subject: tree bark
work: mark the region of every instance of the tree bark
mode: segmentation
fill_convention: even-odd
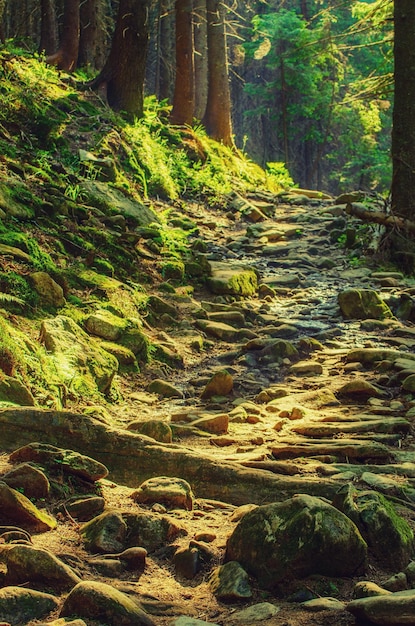
[[[107,100],[110,107],[118,111],[123,111],[131,118],[138,118],[142,116],[144,95],[143,91],[149,34],[148,21],[148,10],[149,0],[120,0],[115,30],[109,55],[107,60],[99,75],[86,86],[96,88],[105,85]]]
[[[196,5],[194,9],[194,37],[195,57],[194,61],[195,69],[195,106],[194,117],[199,120],[203,119],[206,110],[208,87],[207,36],[207,27],[206,0],[196,0]]]
[[[51,55],[58,47],[57,24],[55,6],[52,0],[41,0],[40,9],[41,7],[41,28],[40,37],[39,52],[43,52],[47,55]]]
[[[364,221],[380,224],[391,229],[406,231],[411,233],[415,233],[415,222],[399,217],[379,211],[372,211],[361,207],[361,206],[349,203],[346,207],[346,213],[347,213]]]
[[[176,0],[175,4],[176,26],[176,33],[175,37],[176,45],[176,67],[175,86],[173,100],[173,106],[170,118],[171,124],[184,125],[191,125],[193,120],[195,99],[194,84],[194,55],[193,32],[193,0]]]
[[[208,69],[208,93],[206,111],[203,121],[208,135],[228,146],[233,146],[230,93],[228,75],[227,51],[225,21],[225,5],[219,0],[207,0],[206,4],[207,10]]]
[[[104,6],[102,0],[82,0],[80,7],[80,36],[79,45],[78,66],[83,67],[87,66],[93,69],[101,69],[105,61],[105,25]]]
[[[70,72],[76,68],[79,46],[80,18],[80,0],[65,0],[61,42],[58,51],[46,58],[46,62],[52,65],[56,65],[59,69]]]
[[[174,64],[172,60],[174,54],[172,17],[173,13],[172,6],[172,0],[159,0],[158,34],[157,35],[157,58],[156,81],[155,91],[159,100],[172,100],[173,68]]]

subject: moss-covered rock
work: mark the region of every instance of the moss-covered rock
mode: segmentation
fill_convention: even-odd
[[[384,301],[380,297],[376,291],[369,289],[349,289],[340,293],[338,297],[339,306],[343,315],[346,319],[378,319],[393,318],[392,312]]]
[[[33,395],[27,387],[18,379],[10,376],[4,375],[0,371],[0,402],[5,403],[15,404],[23,406],[34,406],[35,402]]]
[[[48,273],[41,271],[30,274],[30,280],[36,292],[39,294],[41,303],[47,306],[58,308],[64,305],[65,303],[64,293],[62,288]]]
[[[355,524],[345,515],[319,498],[305,495],[297,495],[283,502],[258,507],[244,516],[228,540],[226,550],[226,561],[238,561],[248,572],[257,578],[261,586],[270,589],[283,580],[292,577],[303,577],[313,574],[319,574],[329,576],[352,576],[365,564],[366,558],[367,546]]]
[[[216,262],[210,262],[210,275],[206,281],[212,293],[224,295],[225,294],[247,297],[253,296],[258,291],[258,282],[257,275],[254,269],[245,266],[228,264]]]
[[[50,353],[55,369],[55,377],[70,390],[78,396],[94,397],[99,393],[105,393],[109,391],[114,376],[118,369],[118,362],[115,357],[104,350],[71,319],[65,316],[58,316],[52,319],[44,320],[41,325],[41,341]]]
[[[157,223],[159,219],[157,215],[149,206],[145,205],[132,196],[128,196],[102,182],[96,181],[84,181],[82,185],[82,190],[86,197],[87,203],[98,208],[107,214],[113,213],[114,211],[134,220],[138,226],[147,226],[153,223]]]
[[[111,342],[118,340],[123,332],[128,326],[128,321],[118,316],[113,314],[109,311],[104,309],[100,309],[86,318],[85,323],[85,327],[88,332],[101,338]]]

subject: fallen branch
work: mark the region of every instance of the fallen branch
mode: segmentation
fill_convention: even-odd
[[[393,228],[410,232],[415,232],[415,222],[399,217],[394,216],[381,211],[374,211],[366,209],[354,203],[348,203],[346,206],[346,213],[364,221],[380,224],[386,227]]]

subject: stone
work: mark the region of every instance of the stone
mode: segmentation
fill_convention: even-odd
[[[140,202],[130,195],[129,196],[104,182],[93,180],[83,180],[81,190],[87,204],[102,210],[109,215],[113,214],[115,210],[126,218],[131,217],[137,225],[144,227],[160,222],[157,213],[151,207]]]
[[[314,361],[300,361],[292,365],[291,365],[289,370],[291,374],[298,376],[319,375],[323,374],[323,368],[320,362]]]
[[[211,261],[209,263],[211,275],[207,279],[207,284],[212,293],[223,295],[238,295],[246,297],[252,296],[257,292],[258,286],[258,281],[256,271],[249,267],[234,263],[215,262]]]
[[[411,393],[415,392],[415,374],[411,374],[405,378],[402,383],[402,389]]]
[[[22,463],[17,466],[2,476],[1,480],[7,484],[11,488],[21,490],[26,497],[30,499],[37,499],[48,498],[50,491],[50,484],[48,479],[44,472],[28,463]]]
[[[323,597],[319,598],[315,598],[301,603],[302,607],[311,612],[319,612],[327,610],[334,611],[344,611],[346,606],[344,602],[342,602],[335,598],[329,597]]]
[[[235,601],[252,597],[252,591],[249,584],[249,578],[247,573],[241,565],[235,561],[230,561],[216,568],[215,568],[210,577],[209,582],[210,587],[213,593],[219,601]]]
[[[277,606],[268,602],[262,602],[232,613],[230,620],[234,623],[240,624],[249,623],[255,623],[269,619],[275,615],[280,611],[280,607]]]
[[[238,341],[241,337],[241,332],[242,333],[241,329],[236,329],[232,326],[228,324],[221,322],[215,322],[200,319],[196,321],[196,325],[208,335],[214,338],[222,340],[230,343]]]
[[[94,482],[107,476],[109,471],[103,464],[83,454],[70,450],[60,448],[47,444],[35,442],[22,447],[13,452],[9,458],[11,462],[33,462],[38,463],[47,467],[58,468],[65,473],[78,476],[87,481]]]
[[[382,626],[409,626],[415,623],[415,590],[411,590],[407,592],[399,592],[391,594],[353,600],[346,605],[346,609],[360,621],[367,620],[370,624]]]
[[[21,381],[14,377],[3,374],[0,369],[0,402],[5,403],[15,404],[23,406],[35,406],[35,399],[31,392]]]
[[[210,379],[204,388],[201,394],[201,399],[208,399],[214,396],[225,396],[229,395],[232,391],[234,382],[231,374],[225,370],[221,370],[223,371],[216,372]]]
[[[167,543],[173,541],[180,535],[188,533],[172,519],[167,516],[148,512],[141,512],[137,513],[129,512],[124,512],[122,516],[126,524],[127,530],[126,547],[133,547],[140,546],[146,549],[149,553],[163,546]]]
[[[178,312],[175,306],[166,301],[166,300],[154,295],[151,295],[148,300],[148,306],[151,311],[159,316],[166,314],[175,319],[178,317]]]
[[[105,393],[109,391],[114,376],[118,370],[118,362],[115,357],[104,350],[84,331],[69,317],[61,315],[41,322],[40,340],[44,345],[54,366],[54,373],[60,382],[65,385],[67,389],[79,396],[87,396],[88,400],[100,393]]]
[[[369,289],[349,289],[339,293],[338,300],[341,311],[343,315],[346,319],[377,319],[392,318],[393,314],[387,305],[380,297],[376,291]]]
[[[363,379],[355,379],[348,382],[343,385],[337,390],[340,395],[352,396],[359,396],[363,398],[374,397],[382,398],[386,396],[385,392],[384,392],[376,387],[374,385]]]
[[[7,566],[6,584],[13,585],[19,585],[27,582],[32,583],[41,583],[57,591],[61,590],[70,589],[80,582],[79,576],[67,565],[49,551],[23,544],[21,545],[11,545],[6,552],[3,558]]]
[[[220,414],[204,415],[197,419],[192,422],[192,427],[214,434],[220,434],[227,433],[228,429],[229,421],[229,415],[225,413],[218,413]]]
[[[408,587],[408,581],[405,572],[399,572],[383,582],[383,588],[391,592],[396,592],[406,590]]]
[[[292,577],[303,577],[313,574],[320,574],[326,576],[349,576],[357,573],[365,565],[367,554],[367,546],[355,524],[342,513],[326,502],[317,497],[305,495],[297,495],[283,502],[261,506],[246,514],[238,524],[227,542],[225,560],[230,561],[238,561],[248,572],[256,577],[261,587],[272,588],[285,579]]]
[[[56,308],[62,307],[66,302],[63,289],[47,272],[39,271],[29,275],[29,278],[35,290],[39,295],[42,304]]]
[[[80,532],[86,549],[94,553],[119,553],[124,550],[127,533],[127,526],[121,514],[115,512],[109,511],[101,514],[83,525]]]
[[[105,506],[105,502],[104,498],[97,496],[90,496],[92,497],[80,498],[65,503],[64,508],[64,512],[69,513],[70,516],[82,522],[88,521],[101,514],[104,510]]]
[[[141,484],[139,488],[131,494],[133,500],[141,504],[148,504],[159,503],[163,504],[169,508],[182,508],[186,510],[192,510],[194,497],[190,485],[184,479],[161,476],[149,479]]]
[[[157,394],[163,398],[184,398],[183,392],[176,387],[170,383],[164,380],[160,379],[154,379],[147,387],[147,391],[151,393]]]
[[[220,626],[217,624],[212,622],[208,622],[199,619],[186,616],[181,616],[172,622],[172,626]]]
[[[174,554],[173,561],[176,572],[178,575],[188,579],[193,579],[201,568],[200,557],[199,552],[196,547],[192,547],[188,546],[188,547],[179,548]]]
[[[171,443],[173,438],[172,430],[169,424],[162,420],[148,420],[146,421],[136,421],[132,422],[127,425],[127,430],[137,432],[145,435],[163,443]]]
[[[370,581],[359,581],[355,586],[353,592],[353,597],[354,599],[384,595],[389,595],[391,592]]]
[[[26,496],[11,488],[4,482],[0,482],[0,509],[2,517],[10,523],[21,525],[25,528],[29,528],[34,532],[45,532],[54,529],[57,524],[56,520],[46,512],[36,507]]]
[[[64,601],[60,614],[62,616],[73,616],[105,622],[109,626],[154,626],[153,620],[148,616],[134,599],[128,595],[107,584],[93,581],[86,581],[80,583],[74,587]]]
[[[121,367],[130,368],[133,370],[137,371],[139,370],[136,356],[133,351],[126,347],[116,343],[106,341],[102,341],[101,346],[104,350],[115,357]]]
[[[24,587],[14,586],[6,586],[0,589],[0,615],[2,620],[7,620],[12,626],[23,623],[26,623],[32,620],[44,618],[57,608],[59,604],[59,600],[49,593],[45,593]]]
[[[90,315],[85,320],[84,325],[87,332],[110,342],[117,341],[129,324],[127,320],[111,313],[105,309],[101,309]]]
[[[345,485],[338,491],[332,503],[346,514],[357,526],[367,541],[370,550],[376,557],[379,563],[389,569],[406,567],[414,553],[414,535],[412,529],[403,517],[399,516],[391,502],[381,494],[374,491],[358,491],[351,485]]]
[[[207,314],[208,319],[215,322],[220,322],[228,324],[236,328],[242,328],[245,324],[245,317],[240,311],[230,310],[231,311],[212,312]]]
[[[368,366],[384,361],[391,361],[392,363],[400,359],[409,359],[414,361],[414,367],[415,365],[415,355],[409,353],[401,352],[397,350],[381,348],[356,348],[347,353],[346,358],[346,362],[359,362]]]

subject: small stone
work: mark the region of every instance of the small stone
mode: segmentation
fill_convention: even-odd
[[[154,379],[147,387],[147,392],[154,393],[162,397],[171,398],[183,398],[184,396],[182,392],[177,388],[173,385],[161,379]]]
[[[182,508],[186,510],[192,510],[193,506],[193,494],[190,485],[184,480],[179,478],[159,476],[149,479],[141,484],[139,488],[131,494],[132,499],[137,502],[143,504],[161,503],[170,508]]]
[[[257,622],[267,620],[274,616],[280,611],[280,607],[277,606],[268,602],[256,604],[242,610],[236,612],[231,615],[232,622],[240,623],[242,624],[246,622],[248,624],[252,622],[256,624]]]
[[[134,421],[127,425],[127,430],[141,433],[158,441],[164,443],[171,443],[173,437],[171,428],[167,422],[160,420],[149,420],[145,421]]]
[[[188,579],[194,578],[197,573],[201,568],[199,553],[196,547],[183,547],[185,548],[178,549],[175,554],[173,560],[176,571],[178,575]]]
[[[353,598],[355,599],[369,597],[384,595],[388,595],[392,592],[381,587],[375,583],[370,581],[359,581],[355,586],[353,592]]]
[[[319,612],[327,610],[334,611],[341,611],[345,610],[345,603],[342,602],[335,598],[329,597],[323,597],[319,598],[315,598],[302,603],[301,606],[311,612]]]
[[[192,426],[210,433],[217,434],[227,433],[228,429],[229,421],[229,415],[225,413],[220,413],[212,416],[206,415],[197,419],[192,422]]]
[[[408,581],[405,572],[399,572],[385,581],[383,584],[384,589],[393,592],[402,591],[408,588]]]
[[[65,503],[64,510],[74,518],[82,522],[88,521],[102,513],[105,507],[105,501],[103,497],[94,496],[93,497],[81,498]]]
[[[201,399],[208,399],[214,396],[227,396],[232,392],[233,388],[233,379],[232,375],[225,370],[215,373],[206,385],[201,395]]]
[[[249,584],[249,579],[247,573],[237,561],[230,561],[215,569],[212,573],[209,582],[213,593],[218,600],[227,601],[234,601],[252,597],[252,591]]]

